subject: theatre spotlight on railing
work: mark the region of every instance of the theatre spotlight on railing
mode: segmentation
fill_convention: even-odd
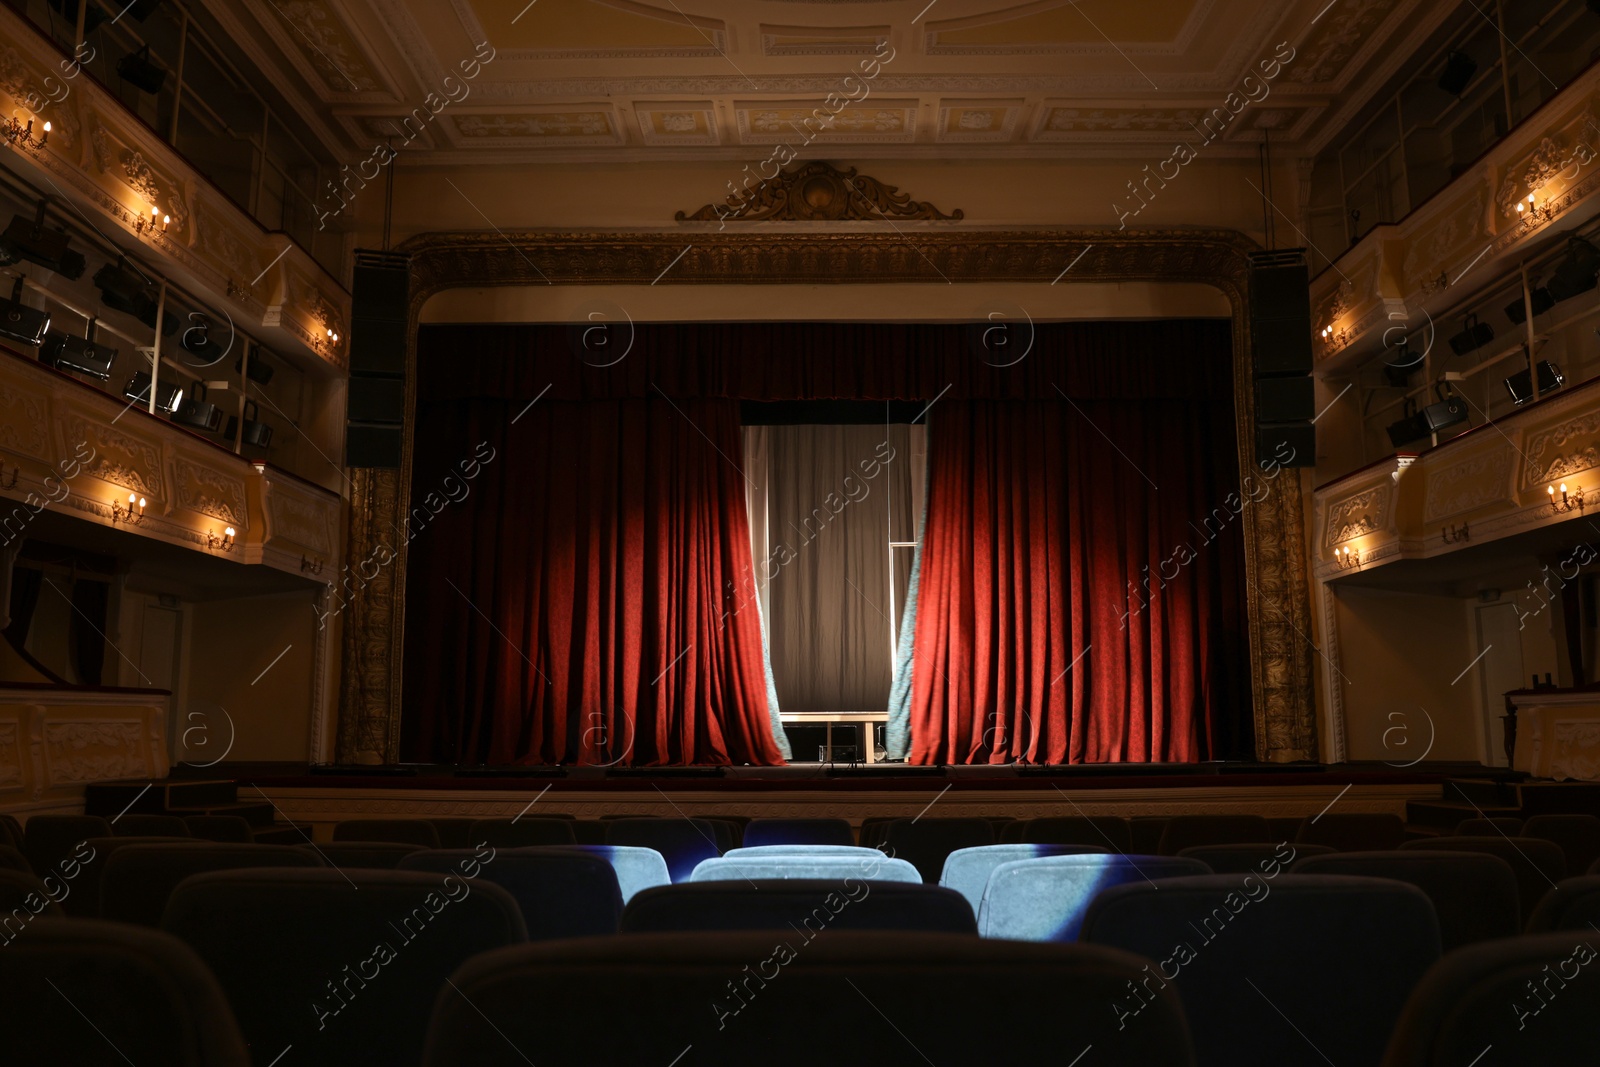
[[[113,500],[111,504],[111,515],[113,526],[119,522],[130,525],[139,525],[145,517],[146,499],[135,493],[130,493],[126,505],[121,504],[120,500]]]
[[[1584,493],[1581,487],[1575,487],[1570,493],[1565,482],[1558,485],[1547,486],[1547,492],[1551,509],[1558,514],[1575,510],[1582,511],[1585,505]]]
[[[1528,370],[1525,369],[1507,377],[1503,381],[1514,404],[1520,406],[1532,398],[1531,376]],[[1538,367],[1540,396],[1560,388],[1564,383],[1564,376],[1558,367],[1547,360],[1540,360]]]
[[[156,411],[170,416],[179,408],[184,394],[182,389],[169,383],[160,383],[156,389]],[[151,384],[151,374],[141,371],[133,376],[125,387],[124,395],[128,400],[143,404],[149,404]]]

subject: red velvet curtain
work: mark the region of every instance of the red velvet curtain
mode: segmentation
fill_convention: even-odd
[[[423,404],[433,445],[415,458],[414,495],[410,572],[418,577],[408,616],[407,690],[433,697],[407,706],[407,748],[412,758],[473,763],[652,765],[782,763],[770,730],[745,507],[737,402],[726,400],[669,400],[660,397],[575,403],[545,398],[531,405],[482,398],[455,405]]]
[[[911,763],[1188,762],[1234,755],[1242,748],[1236,718],[1220,712],[1247,698],[1240,657],[1244,620],[1239,589],[1242,500],[1216,449],[1232,452],[1201,395],[1194,400],[951,401],[935,407],[929,433],[929,486],[912,674]]]

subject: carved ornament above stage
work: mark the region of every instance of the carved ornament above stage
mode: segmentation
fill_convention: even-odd
[[[964,217],[961,208],[947,215],[928,202],[916,201],[893,186],[857,172],[854,167],[842,172],[827,163],[816,161],[788,171],[780,170],[771,179],[747,180],[743,194],[735,189],[721,205],[707,204],[694,213],[676,212],[676,221],[852,221],[917,220],[957,221]]]

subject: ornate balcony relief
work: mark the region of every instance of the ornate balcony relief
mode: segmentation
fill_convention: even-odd
[[[340,498],[332,493],[263,464],[252,466],[251,495],[264,521],[260,549],[260,561],[283,570],[295,571],[326,582],[339,572],[340,540]]]
[[[19,685],[0,688],[0,808],[43,808],[80,803],[84,785],[98,781],[165,776],[168,769],[166,734],[170,696],[165,690],[107,689]]]
[[[326,335],[327,308],[341,321],[348,321],[351,296],[305,252],[281,234],[268,232],[224,195],[10,8],[0,3],[0,43],[0,68],[0,113],[53,123],[44,149],[15,150],[23,175],[37,187],[69,196],[124,247],[139,250],[158,271],[201,293],[268,345],[306,350],[342,370],[346,365],[345,346],[315,343]],[[152,210],[163,222],[152,224]]]

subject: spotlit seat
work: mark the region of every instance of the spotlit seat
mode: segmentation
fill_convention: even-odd
[[[101,879],[101,918],[155,927],[159,925],[168,900],[178,885],[190,876],[208,871],[268,867],[319,868],[325,866],[321,857],[308,850],[290,846],[259,844],[232,844],[200,841],[196,842],[133,842],[107,857]]]
[[[478,956],[459,970],[437,1003],[423,1060],[427,1067],[527,1067],[527,1063],[622,1067],[675,1063],[705,1065],[761,1064],[765,1067],[883,1067],[904,1064],[1069,1064],[1091,1048],[1079,1067],[1186,1067],[1193,1064],[1181,1011],[1171,990],[1157,991],[1139,1026],[1120,1031],[1107,1005],[1124,995],[1147,961],[1100,947],[996,943],[958,935],[838,931],[808,942],[801,934],[763,932],[651,934],[528,945]],[[851,1018],[847,1037],[795,1033],[796,1021],[834,1018],[848,1004]],[[616,1011],[628,1024],[596,1028],[571,1024],[591,1017],[597,1003]],[[996,1020],[1048,1020],[1048,1024],[1001,1026]]]
[[[816,844],[793,844],[791,845],[774,845],[744,846],[730,850],[721,858],[730,859],[755,856],[798,855],[870,856],[883,854],[880,850],[863,846]]]
[[[1422,890],[1433,904],[1439,924],[1442,950],[1447,952],[1469,944],[1518,934],[1522,925],[1517,879],[1509,865],[1497,856],[1473,852],[1396,850],[1392,851],[1348,852],[1308,857],[1295,863],[1291,873],[1389,878],[1408,883]]]
[[[654,849],[634,846],[580,844],[572,846],[563,846],[561,850],[579,852],[598,857],[610,864],[617,877],[623,904],[627,904],[638,892],[651,887],[671,884],[672,880],[664,857]]]
[[[831,879],[838,882],[848,879],[873,881],[922,882],[922,876],[908,861],[890,857],[871,849],[867,855],[828,853],[788,853],[708,859],[697,865],[689,881],[696,882],[735,880],[750,881],[765,879]]]
[[[480,849],[430,850],[410,854],[401,861],[398,870],[425,871],[442,875],[471,870],[512,894],[521,909],[530,940],[616,934],[624,905],[616,872],[604,857],[562,848],[536,848],[521,850]]]
[[[959,892],[969,903],[975,916],[981,909],[983,895],[992,872],[1004,863],[1047,856],[1101,854],[1107,850],[1090,846],[1022,843],[1008,843],[974,847],[956,850],[947,857],[939,884]]]
[[[721,850],[717,844],[716,827],[701,819],[624,818],[611,821],[607,829],[607,844],[652,848],[663,855],[673,882],[687,882],[700,861],[721,856]]]
[[[1211,870],[1198,860],[1177,857],[1076,854],[1025,859],[1003,863],[991,871],[978,914],[979,933],[986,938],[1032,941],[1077,941],[1087,908],[1100,891],[1131,881],[1143,884],[1158,879],[1210,874]]]
[[[701,930],[795,930],[808,940],[827,930],[897,930],[976,934],[973,910],[957,892],[919,882],[874,882],[826,878],[742,881],[716,881],[658,887],[638,893],[624,912],[621,928],[623,933],[656,933]]]
[[[855,838],[849,822],[843,819],[815,818],[753,818],[743,831],[744,846],[812,844],[817,845],[855,845]]]

